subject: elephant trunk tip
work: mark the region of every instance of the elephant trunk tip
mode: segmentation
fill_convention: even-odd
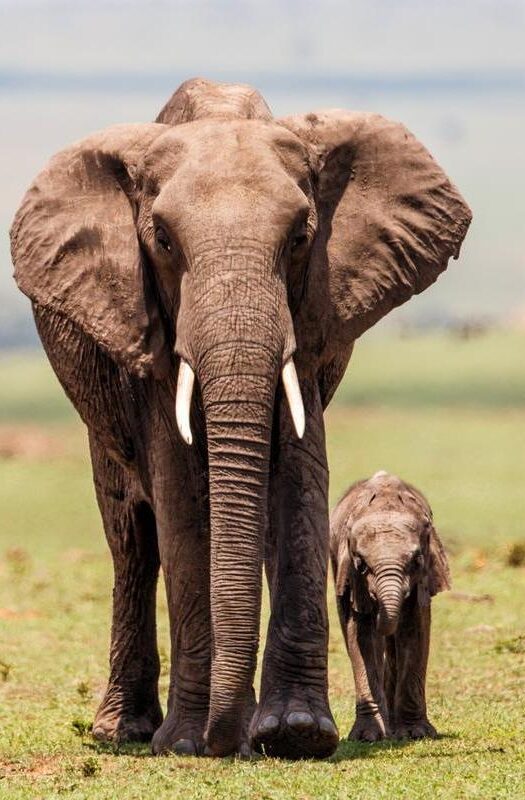
[[[381,611],[378,612],[377,627],[379,633],[384,636],[391,636],[395,634],[397,629],[398,623],[397,616],[393,618],[389,616],[385,616]]]

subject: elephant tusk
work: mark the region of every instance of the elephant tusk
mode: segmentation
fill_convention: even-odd
[[[177,383],[176,402],[176,422],[181,436],[188,445],[192,445],[192,436],[190,424],[190,414],[191,404],[195,375],[190,365],[181,358],[180,363]]]
[[[292,359],[290,358],[283,367],[282,372],[282,379],[292,418],[297,435],[300,440],[303,437],[305,429],[305,415],[301,392],[296,370]]]

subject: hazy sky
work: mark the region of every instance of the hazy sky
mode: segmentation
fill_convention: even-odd
[[[156,70],[245,71],[359,71],[371,73],[418,71],[513,70],[525,67],[525,5],[523,0],[310,0],[155,0],[136,2],[132,0],[15,0],[2,0],[0,67],[53,71]]]

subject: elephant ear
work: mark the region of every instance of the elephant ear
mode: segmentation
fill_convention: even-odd
[[[351,569],[351,561],[348,542],[346,535],[340,537],[337,551],[332,558],[334,575],[336,596],[343,596],[349,585]]]
[[[372,605],[364,577],[360,574],[356,568],[351,555],[347,536],[341,536],[337,550],[332,559],[335,583],[336,597],[342,608],[346,606],[347,608],[351,607],[355,613],[364,614],[371,613]]]
[[[136,232],[132,204],[132,176],[138,162],[151,143],[166,130],[166,126],[152,123],[113,126],[81,141],[55,155],[29,188],[15,217],[11,231],[12,256],[15,267],[15,279],[20,289],[31,299],[39,314],[50,312],[67,318],[119,363],[142,377],[149,372],[162,373],[166,356],[165,340],[158,308],[153,298]]]
[[[423,607],[430,605],[431,597],[450,588],[450,575],[447,557],[442,543],[433,525],[429,521],[428,530],[428,537],[425,547],[425,571],[418,582],[417,589],[417,596],[419,605]]]
[[[373,608],[371,598],[368,589],[366,578],[359,570],[352,559],[351,569],[350,592],[351,596],[350,598],[352,607],[356,613],[363,614],[370,614]]]
[[[447,556],[443,545],[433,525],[430,532],[429,547],[429,562],[428,579],[430,596],[433,596],[442,591],[450,589],[450,574]]]
[[[457,190],[421,143],[401,124],[371,113],[331,110],[323,112],[285,118],[279,121],[303,140],[312,155],[314,171],[317,175],[318,231],[311,252],[309,270],[316,295],[313,302],[319,304],[319,286],[325,286],[328,294],[320,323],[325,365],[343,345],[347,346],[392,309],[428,287],[446,267],[450,256],[457,257],[471,220],[471,211]]]

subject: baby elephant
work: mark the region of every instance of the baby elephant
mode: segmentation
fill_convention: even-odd
[[[436,731],[427,718],[425,688],[431,622],[430,597],[449,587],[449,569],[443,546],[433,526],[431,509],[421,493],[395,476],[382,471],[367,480],[354,483],[339,503],[331,516],[331,552],[340,620],[353,669],[356,695],[356,719],[349,735],[350,739],[374,741],[391,736],[397,738],[436,737]]]

